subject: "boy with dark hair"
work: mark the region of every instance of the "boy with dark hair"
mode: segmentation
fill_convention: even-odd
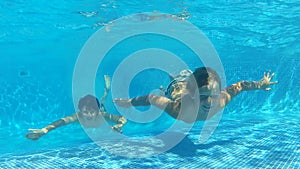
[[[29,129],[29,133],[25,136],[29,139],[36,140],[40,138],[40,137],[57,128],[74,122],[78,122],[79,121],[84,127],[89,128],[96,128],[100,126],[103,121],[104,120],[116,123],[118,123],[111,128],[115,131],[122,133],[122,127],[126,124],[127,120],[127,119],[121,116],[111,114],[107,113],[104,106],[104,102],[107,96],[107,94],[110,88],[110,79],[109,77],[105,75],[104,77],[105,81],[105,86],[104,93],[101,99],[101,103],[95,96],[91,95],[87,95],[84,97],[80,99],[78,106],[79,111],[74,114],[73,115],[62,118],[52,123],[41,129]]]
[[[181,120],[187,123],[192,123],[196,121],[205,120],[209,119],[212,117],[228,104],[233,98],[243,91],[256,90],[271,90],[270,86],[277,83],[271,81],[274,76],[274,74],[264,72],[264,77],[259,81],[243,81],[233,84],[222,90],[221,89],[221,83],[220,78],[214,70],[208,67],[200,67],[193,72],[189,70],[182,70],[179,75],[175,76],[169,85],[166,92],[166,96],[161,96],[149,94],[149,95],[132,98],[117,98],[113,101],[119,106],[127,108],[133,106],[146,106],[153,105],[163,110],[175,119]]]

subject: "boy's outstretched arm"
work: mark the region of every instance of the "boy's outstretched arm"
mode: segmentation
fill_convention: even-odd
[[[241,81],[237,83],[231,85],[222,91],[221,103],[221,107],[223,107],[227,105],[231,100],[241,92],[243,91],[256,90],[263,90],[267,91],[271,90],[270,86],[279,83],[276,81],[273,82],[271,81],[275,74],[276,73],[272,73],[272,75],[270,71],[268,72],[264,72],[264,77],[259,81]]]
[[[113,126],[112,127],[113,130],[118,132],[121,133],[122,133],[122,127],[127,123],[127,119],[125,117],[112,114],[106,113],[107,112],[102,112],[102,116],[104,117],[106,121],[108,121],[116,123],[118,123]]]
[[[41,129],[27,129],[30,131],[26,134],[26,138],[30,139],[35,140],[39,139],[40,137],[46,134],[52,130],[57,129],[55,128],[59,127],[72,123],[76,121],[78,121],[77,114],[78,113],[73,114],[73,115],[62,118],[52,123]]]

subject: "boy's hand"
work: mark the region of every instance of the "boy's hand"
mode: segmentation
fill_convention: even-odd
[[[271,75],[271,71],[267,71],[269,72],[264,72],[264,77],[260,80],[259,84],[260,82],[260,89],[265,90],[271,90],[270,85],[276,84],[279,82],[277,81],[271,82],[273,81],[271,81],[275,74],[276,73],[272,73]]]
[[[113,130],[122,134],[122,125],[118,124],[117,124],[113,126],[112,125],[112,130]]]
[[[26,138],[33,140],[38,140],[39,138],[47,133],[46,129],[27,129],[30,131],[26,134]]]
[[[116,98],[115,100],[114,98],[114,103],[118,106],[126,108],[130,108],[132,106],[131,101],[131,99],[125,98]]]

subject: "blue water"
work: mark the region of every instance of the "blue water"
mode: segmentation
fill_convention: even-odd
[[[75,1],[34,1],[8,1],[2,0],[0,4],[0,67],[0,104],[0,168],[152,168],[300,168],[300,91],[299,75],[300,69],[300,1],[221,1],[217,2],[207,1],[172,1],[168,0],[152,1],[99,1],[91,0],[87,2]],[[140,138],[152,136],[162,132],[175,121],[165,114],[155,121],[145,124],[128,123],[124,128],[124,134],[133,138],[118,141],[108,138],[104,140],[103,147],[99,147],[89,138],[79,124],[72,124],[53,131],[37,141],[26,140],[25,135],[28,128],[40,128],[55,120],[75,112],[72,100],[72,76],[77,58],[83,46],[90,36],[112,20],[135,13],[157,11],[177,15],[196,25],[211,40],[219,55],[225,71],[227,85],[243,80],[260,80],[264,71],[271,70],[276,73],[275,79],[280,82],[269,91],[254,91],[242,93],[225,108],[218,127],[206,143],[198,144],[199,134],[204,123],[199,121],[179,144],[165,153],[145,158],[130,158],[119,156],[115,153],[137,153],[144,154],[158,151],[155,141],[167,141],[165,140],[153,140],[140,145],[140,152],[132,152],[128,143]],[[134,51],[149,47],[164,48],[182,57],[193,70],[198,66],[189,50],[176,48],[176,42],[166,40],[167,44],[155,41],[156,37],[148,35],[118,46],[110,52],[97,72],[96,86],[103,85],[102,77],[104,73],[112,75],[117,64],[127,55]],[[138,74],[130,89],[130,95],[134,96],[148,93],[161,84],[167,85],[168,81],[167,75],[153,69]],[[109,95],[106,106],[111,113],[118,114]],[[102,92],[102,87],[96,89],[97,96],[101,96]],[[179,130],[176,136],[185,133]]]

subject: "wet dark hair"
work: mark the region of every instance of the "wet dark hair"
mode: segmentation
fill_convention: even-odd
[[[208,85],[209,81],[216,81],[219,85],[221,89],[221,81],[219,76],[216,71],[209,67],[199,67],[201,68],[197,68],[193,73],[195,79],[197,83],[198,88],[202,87],[203,86]]]
[[[86,95],[86,96],[80,99],[79,102],[78,107],[80,111],[81,109],[82,111],[83,107],[88,107],[89,109],[98,110],[99,110],[100,106],[99,100],[94,96],[92,95]]]

